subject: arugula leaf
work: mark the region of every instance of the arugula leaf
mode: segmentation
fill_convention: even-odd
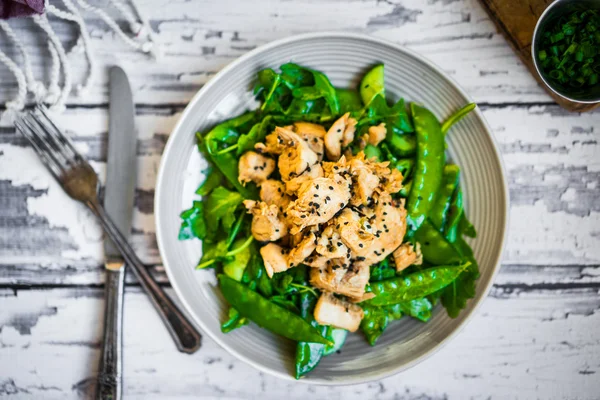
[[[227,241],[224,239],[215,243],[208,240],[203,241],[202,245],[203,254],[196,267],[196,269],[201,269],[210,267],[214,267],[216,262],[226,261],[231,259],[233,257],[227,257],[226,255],[228,250]]]
[[[362,125],[366,124],[371,125],[375,125],[384,122],[388,131],[398,134],[414,132],[414,128],[407,112],[404,102],[402,98],[391,107],[389,107],[384,97],[380,95],[376,95],[371,102],[366,108],[362,116],[358,121],[358,125]]]
[[[248,324],[249,320],[241,315],[234,307],[230,307],[228,313],[228,319],[222,323],[221,328],[221,332],[226,333],[230,332],[233,330],[241,327]]]
[[[206,222],[207,229],[215,233],[219,229],[220,221],[222,221],[222,225],[228,232],[235,221],[235,209],[242,203],[243,199],[241,194],[236,192],[230,191],[222,187],[218,187],[212,191],[205,201],[206,205],[204,212],[204,218]]]
[[[198,188],[195,193],[199,195],[204,196],[210,193],[214,189],[219,186],[220,186],[223,178],[223,174],[217,169],[211,166],[204,171],[206,178]]]
[[[422,298],[420,299],[416,299],[409,302],[401,303],[398,304],[403,313],[420,320],[426,323],[431,317],[431,313],[433,306],[430,301],[426,298]]]
[[[185,240],[195,238],[203,239],[206,237],[207,229],[203,214],[204,206],[201,201],[194,201],[191,208],[182,212],[180,215],[182,221],[178,237],[179,240]]]
[[[464,240],[460,234],[453,245],[458,251],[464,259],[469,260],[470,264],[453,282],[443,289],[441,297],[441,302],[446,309],[448,314],[451,318],[455,318],[459,315],[460,311],[466,307],[467,301],[475,296],[476,292],[476,281],[480,276],[478,265],[474,257],[472,249]]]
[[[370,281],[374,282],[392,278],[396,276],[396,271],[394,266],[390,264],[390,256],[380,262],[371,266],[370,274]]]
[[[268,129],[271,124],[272,116],[265,116],[262,121],[254,125],[248,133],[241,135],[238,141],[238,145],[236,154],[239,156],[245,152],[253,149],[256,143],[263,142],[268,133]]]
[[[229,152],[221,152],[234,142],[238,140],[240,131],[247,131],[255,123],[256,115],[254,112],[249,112],[215,126],[206,136],[197,134],[198,140],[204,142],[202,146],[199,142],[199,149],[206,149],[206,153],[209,159],[220,171],[237,191],[246,199],[254,199],[258,198],[258,191],[255,185],[251,185],[243,186],[238,180],[238,159]]]
[[[344,114],[347,112],[357,112],[361,111],[362,107],[362,102],[359,94],[356,90],[335,88],[340,108],[340,114]]]

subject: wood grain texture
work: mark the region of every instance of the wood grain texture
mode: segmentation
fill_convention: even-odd
[[[135,98],[138,103],[164,104],[168,103],[185,104],[197,90],[221,68],[244,53],[262,44],[298,33],[331,30],[366,33],[405,45],[431,59],[455,79],[479,102],[547,102],[552,100],[531,77],[529,72],[511,50],[477,0],[448,1],[398,0],[325,0],[257,0],[252,2],[201,0],[138,0],[139,5],[155,30],[163,53],[158,60],[152,60],[143,54],[132,52],[93,14],[86,14],[94,51],[99,67],[98,80],[87,96],[80,98],[74,96],[68,101],[80,104],[102,104],[107,102],[107,65],[118,63],[128,72]],[[28,20],[9,21],[29,50],[36,76],[48,78],[50,69],[44,36],[31,34],[38,29]],[[52,25],[67,47],[72,46],[75,29],[72,25],[52,19]],[[15,92],[15,80],[6,69],[0,67],[0,92],[12,96]],[[81,82],[86,64],[82,55],[72,55],[75,82]],[[15,49],[0,35],[4,48],[9,55],[15,55]],[[107,0],[97,0],[101,6]]]
[[[599,290],[600,286],[600,148],[598,142],[600,109],[585,114],[569,113],[554,104],[507,45],[477,0],[295,0],[258,0],[250,3],[231,0],[138,0],[141,8],[159,34],[163,55],[157,62],[130,51],[98,20],[86,14],[100,68],[100,79],[86,98],[71,97],[68,110],[57,119],[104,179],[108,122],[105,67],[117,61],[128,71],[138,106],[136,120],[139,138],[133,246],[160,282],[169,287],[156,246],[153,207],[154,186],[161,153],[172,128],[192,95],[225,64],[254,47],[291,34],[322,30],[342,30],[363,32],[404,44],[434,60],[478,101],[498,141],[506,167],[511,197],[510,232],[503,264],[489,297],[464,331],[437,355],[401,375],[369,384],[334,388],[303,386],[266,376],[235,359],[206,337],[202,351],[190,357],[176,352],[159,320],[131,275],[127,279],[125,349],[126,399],[228,398],[233,399],[372,399],[597,398],[600,388]],[[0,122],[0,397],[15,399],[89,399],[98,358],[103,305],[102,232],[89,212],[67,197],[44,169],[31,150],[6,122]],[[30,34],[36,30],[27,19],[9,22],[27,42],[38,78],[49,74],[44,38]],[[0,103],[14,95],[14,79],[0,67]],[[66,46],[73,45],[74,27],[55,20],[51,21]],[[77,54],[73,57],[76,80],[83,76],[85,64]],[[0,34],[0,46],[11,55],[14,51]]]
[[[129,289],[126,295],[125,308],[126,324],[124,333],[125,355],[125,396],[129,399],[199,398],[258,399],[281,399],[283,394],[289,399],[441,399],[494,398],[595,399],[600,388],[600,339],[595,332],[600,320],[600,300],[593,291],[572,290],[563,292],[560,297],[545,292],[509,294],[495,289],[463,332],[434,356],[403,374],[369,384],[330,388],[294,384],[262,374],[228,354],[207,337],[201,351],[191,356],[177,353],[148,301],[138,289]],[[92,389],[99,350],[102,292],[97,289],[56,289],[49,291],[30,290],[2,293],[4,306],[0,312],[0,361],[12,360],[0,363],[0,394],[22,399],[85,399]]]
[[[481,2],[500,32],[502,33],[534,77],[546,91],[556,102],[569,111],[585,112],[591,110],[600,106],[600,103],[592,104],[587,104],[579,103],[567,100],[558,95],[545,86],[535,67],[532,57],[531,48],[533,35],[537,21],[547,7],[554,0],[481,0]]]

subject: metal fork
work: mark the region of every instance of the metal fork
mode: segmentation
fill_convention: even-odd
[[[98,179],[95,172],[86,160],[76,149],[71,142],[56,126],[47,115],[43,107],[39,106],[32,111],[23,113],[16,118],[15,124],[18,131],[26,137],[46,167],[70,197],[85,204],[99,219],[104,229],[133,270],[141,285],[147,293],[173,338],[179,350],[186,353],[194,353],[200,346],[201,336],[198,332],[150,275],[140,260],[135,254],[124,235],[118,230],[103,208],[98,199]]]

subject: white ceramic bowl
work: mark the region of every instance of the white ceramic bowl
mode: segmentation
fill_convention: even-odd
[[[421,102],[442,119],[472,100],[434,64],[409,50],[389,42],[367,36],[344,33],[317,33],[286,38],[255,49],[228,65],[198,92],[185,110],[170,137],[163,155],[157,182],[155,206],[158,245],[170,281],[188,312],[202,331],[235,356],[263,371],[285,379],[293,379],[295,344],[254,325],[247,326],[227,334],[220,333],[220,324],[227,309],[225,301],[219,291],[213,270],[197,271],[193,269],[201,255],[201,244],[198,240],[178,241],[179,213],[190,206],[205,165],[196,148],[194,133],[256,106],[251,91],[256,72],[264,67],[275,67],[290,61],[323,71],[337,87],[355,86],[368,67],[381,62],[385,64],[385,86],[387,95],[393,100],[401,96],[407,100]],[[410,318],[404,318],[391,324],[374,347],[369,346],[361,334],[351,334],[341,352],[323,359],[317,368],[300,382],[319,384],[351,384],[378,379],[409,368],[430,355],[458,332],[487,294],[499,266],[507,227],[508,199],[502,163],[491,132],[480,111],[476,110],[448,133],[448,156],[462,168],[461,179],[468,214],[478,231],[478,236],[472,243],[481,271],[476,295],[457,319],[450,319],[443,308],[437,307],[431,320],[426,325]]]

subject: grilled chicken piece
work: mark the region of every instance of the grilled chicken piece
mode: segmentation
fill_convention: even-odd
[[[373,293],[364,293],[363,296],[356,298],[348,297],[348,301],[352,302],[353,303],[361,303],[361,302],[369,300],[377,296]]]
[[[314,315],[315,320],[321,325],[330,325],[337,328],[345,329],[351,332],[355,332],[359,327],[364,314],[362,309],[356,305],[339,299],[335,297],[330,293],[321,293],[321,295],[315,306]]]
[[[275,131],[265,137],[265,143],[258,143],[254,146],[256,150],[262,153],[267,153],[275,155],[279,155],[282,154],[286,147],[282,138],[280,138],[278,133]]]
[[[385,123],[381,123],[380,125],[374,126],[369,127],[368,132],[368,143],[374,146],[377,146],[380,142],[384,140],[386,136],[386,128]]]
[[[305,259],[303,263],[306,265],[310,266],[310,267],[319,269],[326,268],[328,260],[331,265],[331,262],[329,258],[318,254],[312,254],[314,255],[310,255]]]
[[[366,205],[372,197],[375,190],[380,184],[380,180],[378,176],[373,173],[371,168],[361,160],[356,158],[350,161],[350,169],[353,176],[354,186],[353,184],[352,197],[350,203],[354,206]]]
[[[305,122],[294,122],[294,131],[303,139],[307,142],[309,146],[317,155],[320,161],[322,160],[324,152],[324,138],[326,131],[323,126],[317,124]]]
[[[253,151],[248,151],[241,156],[238,166],[238,179],[240,183],[245,184],[252,181],[259,185],[268,178],[268,176],[275,170],[275,161],[272,159],[264,156]]]
[[[370,274],[370,269],[369,265],[356,266],[356,263],[348,269],[335,265],[330,265],[324,268],[310,268],[310,284],[322,290],[336,293],[354,298],[361,298],[365,292],[365,287],[369,280]]]
[[[303,182],[311,181],[315,179],[323,176],[323,169],[320,164],[315,164],[307,169],[307,170],[300,175],[289,180],[285,184],[286,193],[291,195],[296,194]]]
[[[417,241],[416,247],[413,247],[411,243],[405,243],[398,247],[393,253],[394,260],[397,272],[401,271],[412,265],[421,265],[423,261],[422,252],[421,254],[420,245]]]
[[[390,193],[384,192],[379,195],[375,209],[374,217],[371,222],[375,230],[375,238],[368,249],[370,250],[364,258],[357,258],[357,264],[361,266],[365,265],[369,266],[382,260],[399,247],[404,237],[406,230],[406,211],[402,203],[395,203],[392,199]]]
[[[307,236],[295,247],[291,250],[288,256],[288,261],[290,268],[297,266],[301,263],[303,263],[306,258],[312,254],[316,247],[315,238],[316,240],[314,233],[311,233]]]
[[[329,160],[336,161],[340,158],[342,147],[348,146],[354,138],[355,126],[357,122],[354,118],[350,118],[348,113],[346,113],[336,121],[334,123],[326,133],[324,139],[325,148],[327,157]]]
[[[335,227],[330,225],[325,229],[317,241],[316,252],[321,255],[331,259],[335,258],[348,257],[349,255],[349,249],[341,240],[340,234],[335,229]]]
[[[286,147],[282,154],[279,156],[278,163],[279,171],[283,180],[286,181],[301,174],[311,166],[318,162],[318,156],[308,145],[302,138],[292,131],[284,128],[277,127],[276,132],[283,141]]]
[[[274,205],[278,207],[281,213],[289,204],[291,199],[285,192],[285,187],[283,183],[277,180],[270,179],[265,181],[261,184],[260,193],[260,199],[264,202],[269,205]]]
[[[371,232],[372,228],[366,218],[362,218],[358,213],[349,208],[345,208],[342,212],[332,223],[339,234],[341,241],[350,249],[353,257],[365,257],[370,250],[371,245],[375,237]],[[369,225],[370,229],[365,226],[365,223]]]
[[[286,211],[288,221],[292,226],[290,230],[290,234],[295,234],[306,227],[320,224],[328,221],[341,209],[346,206],[350,198],[350,192],[348,186],[338,184],[332,178],[318,178],[303,183],[297,193],[298,199],[291,202]]]
[[[286,256],[284,253],[284,249],[278,245],[274,243],[269,243],[260,249],[260,253],[263,259],[266,272],[270,279],[274,273],[282,272],[290,268],[289,267]]]
[[[288,229],[282,216],[279,212],[279,208],[275,205],[269,205],[264,202],[258,202],[251,200],[245,200],[244,205],[253,216],[251,227],[251,231],[254,238],[259,241],[275,241],[287,235]]]

